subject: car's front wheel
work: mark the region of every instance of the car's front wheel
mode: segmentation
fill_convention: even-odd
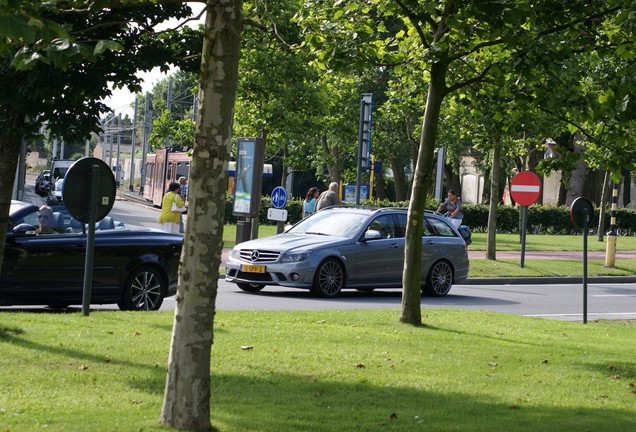
[[[345,276],[344,269],[341,263],[335,259],[327,259],[320,264],[315,273],[313,284],[310,290],[312,294],[322,297],[333,297],[339,294],[344,286]]]
[[[427,275],[426,284],[423,290],[423,294],[439,297],[447,295],[452,286],[453,278],[453,270],[450,264],[446,261],[437,261],[432,267]]]
[[[118,305],[123,310],[158,310],[163,302],[164,294],[167,290],[165,280],[158,270],[148,266],[144,266],[136,269],[130,274],[125,284],[122,297]]]
[[[242,290],[246,292],[257,292],[261,291],[264,287],[265,285],[260,284],[242,283],[238,283],[237,281],[237,286]]]

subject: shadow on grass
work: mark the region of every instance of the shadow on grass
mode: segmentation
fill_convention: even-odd
[[[520,394],[516,397],[474,396],[469,383],[458,380],[456,391],[445,391],[427,388],[426,380],[419,384],[415,382],[410,387],[378,385],[366,382],[364,369],[360,369],[360,383],[341,383],[334,380],[322,381],[314,376],[302,376],[285,373],[270,373],[265,376],[253,376],[212,374],[212,422],[219,430],[232,431],[374,431],[394,430],[407,431],[521,431],[537,430],[566,431],[636,430],[636,419],[631,410],[608,410],[600,401],[598,408],[568,407],[550,406],[550,401],[533,401]],[[163,392],[163,374],[157,374],[153,383],[135,381],[133,385],[159,393]]]

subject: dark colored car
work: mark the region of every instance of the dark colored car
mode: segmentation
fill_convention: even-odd
[[[0,280],[0,305],[38,305],[43,304],[59,307],[82,304],[82,298],[87,235],[85,225],[72,217],[64,206],[53,206],[53,233],[36,235],[38,206],[19,201],[11,201],[10,220],[4,248],[4,258]],[[91,304],[108,304],[117,303],[121,310],[156,310],[162,305],[163,299],[176,293],[178,263],[183,240],[182,236],[148,228],[129,226],[108,216],[96,224],[96,229]]]
[[[309,289],[316,296],[327,297],[337,296],[344,288],[352,288],[364,291],[371,291],[376,288],[398,288],[402,286],[407,210],[402,208],[376,208],[346,206],[326,208],[302,220],[285,233],[237,244],[226,262],[226,280],[237,284],[240,289],[250,292],[259,291],[268,285]],[[457,231],[450,223],[449,219],[438,213],[426,212],[423,218],[422,257],[422,274],[421,289],[424,294],[435,296],[445,296],[450,290],[454,282],[460,283],[467,278],[469,269],[467,245],[470,241],[470,232],[467,226]]]
[[[35,193],[43,197],[48,196],[50,189],[50,170],[43,170],[36,179],[35,184],[35,188],[34,186]]]

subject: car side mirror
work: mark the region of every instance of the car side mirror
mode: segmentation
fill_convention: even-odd
[[[370,229],[365,232],[364,236],[364,240],[366,241],[373,240],[382,239],[382,235],[379,230],[374,230]]]

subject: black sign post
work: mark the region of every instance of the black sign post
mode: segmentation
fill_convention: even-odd
[[[570,211],[570,218],[575,226],[583,229],[583,323],[587,323],[587,303],[588,298],[587,289],[587,281],[588,247],[587,240],[589,228],[594,211],[592,203],[587,198],[579,197],[572,203]]]
[[[95,226],[98,221],[103,219],[111,210],[114,204],[116,189],[116,182],[111,169],[105,162],[96,158],[83,158],[74,163],[66,173],[63,189],[63,200],[71,215],[88,226],[83,292],[82,312],[84,316],[89,316],[92,285],[93,264],[94,258]]]

